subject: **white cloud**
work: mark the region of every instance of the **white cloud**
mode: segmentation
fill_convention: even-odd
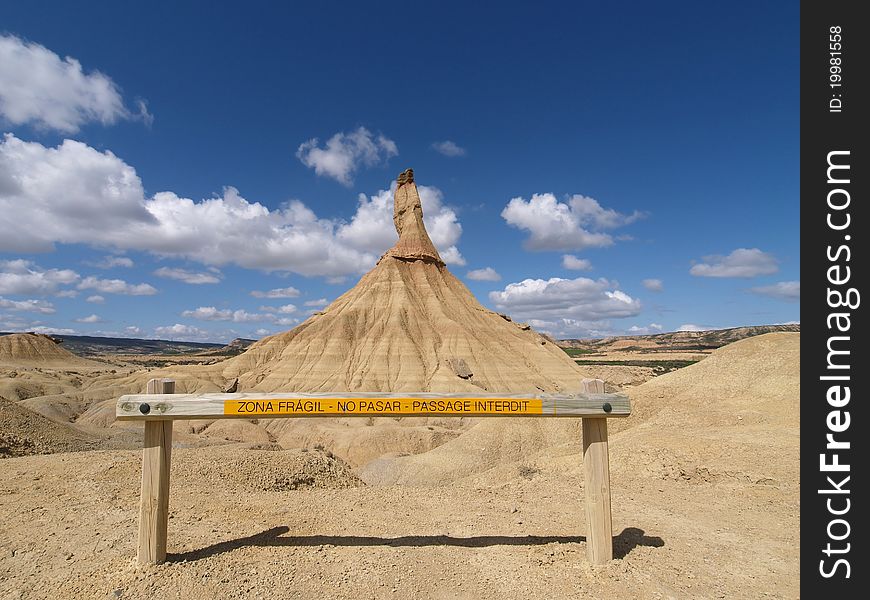
[[[79,243],[122,250],[145,250],[162,257],[190,259],[212,267],[231,263],[246,268],[297,273],[308,276],[341,277],[366,271],[396,239],[392,218],[392,194],[383,190],[370,199],[362,197],[356,214],[349,223],[333,219],[321,219],[300,201],[292,200],[274,210],[243,198],[235,188],[226,187],[221,197],[195,201],[162,191],[146,199],[141,181],[134,170],[110,152],[100,152],[81,143],[67,140],[54,149],[7,134],[0,145],[0,252],[40,252],[53,250],[56,243]],[[454,210],[444,205],[441,192],[437,188],[419,186],[427,229],[446,261],[461,265],[464,261],[456,246],[462,230]]]
[[[144,191],[135,170],[110,152],[102,153],[80,142],[66,140],[55,148],[48,148],[36,142],[25,142],[7,133],[0,145],[0,251],[39,252],[52,250],[54,243],[87,243],[120,247],[137,245],[131,236],[145,235],[160,225],[144,204]]]
[[[562,264],[563,268],[571,270],[592,270],[592,263],[587,259],[579,258],[575,255],[567,254],[562,256]]]
[[[716,327],[703,325],[699,325],[688,323],[679,326],[676,331],[681,332],[695,332],[708,331],[717,329]]]
[[[278,288],[266,291],[251,291],[249,295],[259,298],[268,298],[272,299],[279,298],[294,298],[300,296],[300,291],[293,287],[287,287],[285,288]]]
[[[648,335],[662,332],[663,328],[662,324],[655,323],[651,323],[646,326],[639,326],[635,325],[628,328],[627,333],[635,335]]]
[[[448,140],[432,143],[432,148],[441,154],[448,157],[458,157],[466,155],[467,151],[452,141]]]
[[[0,294],[31,295],[42,295],[57,294],[59,286],[71,284],[77,281],[80,276],[74,271],[67,269],[51,269],[45,270],[36,265],[31,261],[20,259],[0,261]],[[0,213],[0,221],[4,217]]]
[[[225,320],[231,320],[232,318],[233,311],[229,309],[218,309],[215,307],[212,306],[208,307],[199,307],[193,310],[187,310],[181,313],[181,316],[189,318],[194,318],[200,320],[214,320],[218,321]]]
[[[297,312],[297,307],[292,304],[288,304],[277,307],[271,306],[262,306],[258,309],[265,312],[270,313],[291,314]]]
[[[273,316],[271,315],[255,313],[250,313],[244,310],[234,310],[232,316],[232,321],[237,323],[250,322],[269,321],[273,320]]]
[[[77,331],[73,329],[67,328],[59,328],[48,326],[38,326],[27,329],[29,331],[49,335],[73,335],[77,333]]]
[[[161,267],[154,271],[154,274],[160,277],[181,281],[185,283],[196,285],[203,284],[215,284],[220,282],[220,272],[195,272],[180,268]]]
[[[499,281],[502,276],[491,267],[484,267],[486,268],[477,269],[469,271],[465,276],[469,279],[479,281]]]
[[[255,335],[260,336],[266,336],[270,334],[271,332],[270,330],[263,328],[259,328],[254,331]]]
[[[664,288],[663,287],[663,282],[659,279],[650,278],[652,279],[644,279],[641,284],[648,290],[654,292],[662,292]]]
[[[603,207],[594,199],[581,195],[572,195],[565,203],[559,202],[552,193],[535,194],[527,201],[520,197],[512,198],[500,214],[509,225],[528,231],[530,235],[523,245],[530,250],[579,250],[591,247],[603,247],[613,245],[613,236],[601,230],[611,229],[629,224],[643,217],[643,213],[636,211],[629,216]]]
[[[309,307],[321,307],[325,306],[329,304],[329,300],[325,298],[318,298],[320,299],[311,300],[304,302],[304,306]]]
[[[132,268],[134,264],[133,260],[128,257],[120,256],[113,256],[106,256],[100,261],[92,265],[102,269],[108,269],[120,267],[127,268]]]
[[[153,295],[157,293],[157,289],[147,283],[136,284],[132,284],[120,279],[101,279],[92,276],[88,276],[81,281],[77,286],[79,290],[92,289],[102,293],[139,296],[146,295]]]
[[[347,186],[352,184],[354,173],[362,166],[370,167],[386,161],[392,157],[398,155],[396,143],[382,135],[375,136],[364,127],[360,127],[356,130],[348,133],[338,132],[327,141],[325,147],[321,147],[318,138],[310,139],[299,146],[296,155],[304,165],[315,170],[317,175],[330,177]]]
[[[751,292],[760,295],[791,302],[796,302],[800,300],[800,281],[782,281],[771,285],[765,286],[754,287],[750,289]]]
[[[129,326],[124,328],[123,334],[126,336],[136,336],[141,335],[145,332],[139,327],[137,326]]]
[[[86,302],[98,304],[101,304],[105,302],[105,298],[103,296],[99,295],[93,295],[86,298]]]
[[[338,227],[336,234],[337,239],[352,248],[370,255],[380,255],[394,244],[398,238],[393,220],[395,181],[388,190],[379,190],[377,194],[370,196],[359,194],[357,211],[351,221]],[[441,190],[432,186],[417,185],[424,217],[424,224],[431,239],[445,263],[461,266],[465,264],[465,260],[456,246],[462,233],[462,228],[454,209],[444,204]]]
[[[11,300],[0,297],[0,308],[15,311],[40,313],[41,314],[52,314],[56,312],[54,306],[49,302],[41,300],[30,299],[19,301]]]
[[[172,340],[179,339],[191,339],[200,340],[211,337],[212,333],[208,331],[192,326],[177,323],[173,325],[156,327],[155,332],[156,336],[161,339],[168,339]]]
[[[225,309],[218,309],[212,306],[200,307],[193,310],[187,310],[181,313],[183,317],[209,321],[230,321],[238,323],[266,321],[277,321],[276,317],[271,314],[250,313],[242,309],[237,310]]]
[[[90,315],[85,317],[74,319],[75,322],[82,323],[101,323],[106,322],[102,318],[95,314]]]
[[[548,280],[536,279],[527,279],[517,283],[508,284],[503,291],[494,291],[489,294],[490,301],[500,310],[518,318],[543,320],[568,319],[596,322],[606,319],[636,316],[641,311],[641,303],[618,289],[618,284],[603,278],[595,280],[581,277],[576,279],[552,278]]]
[[[466,266],[466,261],[456,246],[451,246],[440,252],[439,253],[442,259],[446,264],[458,266]]]
[[[97,71],[85,73],[79,61],[71,57],[62,58],[43,46],[12,35],[0,35],[0,118],[14,125],[30,124],[43,129],[53,129],[66,133],[75,133],[86,122],[98,122],[108,125],[122,119],[141,119],[147,123],[152,119],[143,101],[138,103],[138,112],[132,112],[125,107],[117,86],[109,77]]]
[[[703,257],[703,261],[690,267],[690,274],[695,276],[723,278],[749,278],[776,273],[778,269],[777,261],[774,256],[757,248],[748,249],[744,248],[737,248],[727,256],[719,255],[709,255]]]
[[[78,296],[78,291],[71,289],[65,289],[67,290],[62,290],[55,293],[55,296],[59,298],[74,298]]]
[[[547,320],[537,319],[530,319],[526,322],[539,331],[558,339],[575,338],[599,338],[615,335],[619,333],[612,328],[609,321],[600,321],[576,319],[551,319]]]

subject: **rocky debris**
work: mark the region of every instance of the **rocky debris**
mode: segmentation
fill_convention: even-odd
[[[59,452],[66,452],[95,449],[98,445],[99,439],[82,432],[54,422],[13,402],[0,398],[0,458]]]
[[[448,362],[456,375],[463,379],[470,379],[473,375],[473,374],[466,361],[461,358],[450,358]]]
[[[327,451],[317,449],[275,450],[275,445],[265,445],[268,449],[264,450],[230,447],[219,447],[206,450],[195,450],[173,453],[173,477],[190,485],[215,486],[257,492],[276,492],[307,489],[341,489],[364,485],[347,464]]]

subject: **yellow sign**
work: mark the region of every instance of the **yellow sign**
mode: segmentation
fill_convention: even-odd
[[[271,415],[329,416],[342,415],[447,415],[453,416],[496,415],[519,415],[542,414],[542,401],[538,399],[488,398],[380,398],[340,398],[318,399],[307,398],[263,399],[252,398],[241,400],[224,400],[224,414],[255,417],[267,417]]]

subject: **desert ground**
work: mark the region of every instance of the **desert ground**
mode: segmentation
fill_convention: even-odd
[[[158,566],[138,566],[135,557],[140,469],[140,425],[113,423],[96,409],[156,372],[75,357],[7,355],[0,365],[0,444],[11,457],[0,460],[0,598],[269,598],[507,598],[718,598],[798,597],[799,576],[799,333],[771,333],[744,339],[709,352],[697,363],[656,376],[641,373],[623,382],[625,367],[603,365],[578,368],[630,393],[633,416],[610,424],[615,561],[599,568],[586,560],[580,425],[575,419],[295,419],[258,423],[239,421],[177,422],[173,455],[168,562]]]

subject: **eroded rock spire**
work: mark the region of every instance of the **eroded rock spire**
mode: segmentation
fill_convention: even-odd
[[[397,177],[397,186],[394,198],[394,223],[400,239],[386,254],[400,259],[429,261],[444,265],[443,261],[427,233],[423,220],[422,205],[414,179],[413,169],[408,168]]]

